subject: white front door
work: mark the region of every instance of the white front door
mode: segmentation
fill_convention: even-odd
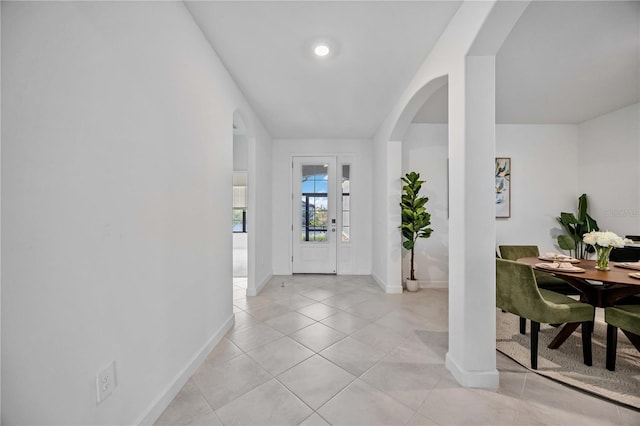
[[[335,274],[337,259],[337,234],[336,157],[293,157],[293,227],[293,240],[292,273],[318,273]]]

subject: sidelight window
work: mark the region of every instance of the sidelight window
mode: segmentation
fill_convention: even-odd
[[[341,242],[351,242],[350,229],[350,164],[343,164],[342,167],[341,190],[341,203],[342,219]]]

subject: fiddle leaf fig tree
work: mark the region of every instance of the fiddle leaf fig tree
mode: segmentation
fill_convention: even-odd
[[[597,223],[587,212],[588,207],[587,194],[582,194],[578,200],[578,206],[577,217],[572,213],[562,212],[557,219],[565,232],[565,234],[558,236],[557,241],[560,248],[564,250],[569,250],[570,254],[576,258],[584,259],[595,250],[583,242],[583,235],[590,232],[599,230]]]
[[[426,210],[425,205],[428,201],[428,197],[418,195],[422,185],[425,181],[420,180],[420,174],[416,172],[410,172],[401,178],[403,185],[403,191],[400,204],[402,217],[402,222],[399,228],[401,229],[403,238],[403,247],[411,252],[411,260],[410,279],[415,281],[414,258],[414,248],[416,243],[419,238],[429,238],[433,230],[429,227],[431,216]]]

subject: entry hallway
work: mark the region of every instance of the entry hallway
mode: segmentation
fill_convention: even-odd
[[[538,424],[561,425],[640,425],[640,413],[582,393],[538,376],[499,354],[500,386],[497,391],[461,388],[443,365],[447,349],[447,290],[425,289],[413,294],[390,295],[383,293],[372,278],[364,276],[336,276],[298,275],[273,278],[258,297],[245,297],[246,279],[234,279],[234,300],[236,323],[159,419],[156,425],[328,425],[472,425],[525,425]]]

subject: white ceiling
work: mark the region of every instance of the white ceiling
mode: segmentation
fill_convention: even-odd
[[[497,55],[496,62],[497,87],[496,91],[497,121],[508,123],[578,123],[637,102],[640,96],[640,2],[589,2],[556,1],[552,2],[534,2],[527,9]]]
[[[504,43],[496,58],[496,122],[501,123],[565,123],[576,124],[640,101],[640,2],[609,1],[605,2],[551,1],[537,1],[530,4]],[[447,122],[447,87],[432,96],[416,116],[413,122],[442,123]]]
[[[192,15],[273,138],[371,138],[401,94],[460,5],[460,1],[368,1],[340,2],[336,1],[256,2],[234,1],[191,1],[186,3]],[[311,56],[311,45],[315,39],[328,39],[335,48],[330,57],[319,59]]]
[[[187,1],[187,7],[272,136],[277,139],[370,138],[401,94],[460,5],[460,1],[424,1]],[[496,58],[496,118],[498,123],[578,123],[640,101],[640,2],[602,1],[533,1],[507,38]],[[430,98],[413,122],[446,122],[446,87]],[[318,39],[328,40],[335,48],[329,58],[321,59],[311,56],[311,44]]]

